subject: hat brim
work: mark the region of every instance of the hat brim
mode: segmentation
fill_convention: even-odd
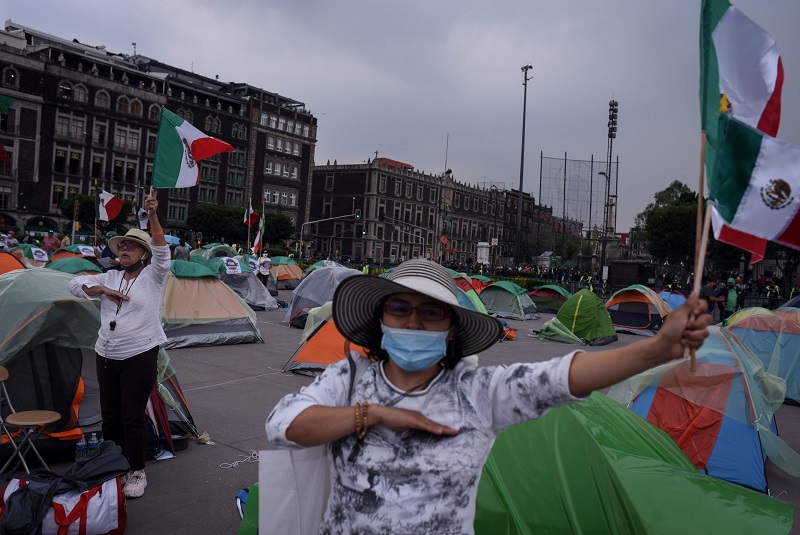
[[[124,236],[114,236],[108,240],[108,246],[112,251],[115,255],[119,256],[118,249],[119,244],[123,241],[131,241],[136,243],[143,248],[152,255],[152,251],[150,247],[150,244],[136,237],[132,236],[122,235]]]
[[[341,282],[335,291],[332,304],[332,314],[335,325],[344,337],[354,343],[364,346],[374,343],[374,334],[379,327],[382,314],[379,309],[383,301],[391,294],[413,292],[417,290],[385,278],[367,275],[354,276]],[[460,343],[464,357],[478,353],[493,345],[499,338],[502,332],[502,325],[493,317],[447,302],[457,318],[459,327],[456,338]]]

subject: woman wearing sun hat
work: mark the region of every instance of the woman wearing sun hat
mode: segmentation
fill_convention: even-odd
[[[168,341],[160,324],[164,284],[170,268],[170,250],[157,216],[158,203],[151,193],[145,201],[151,227],[152,236],[143,230],[131,229],[124,236],[116,235],[109,239],[108,246],[118,257],[120,270],[111,270],[103,274],[79,276],[72,279],[67,286],[73,295],[83,298],[99,298],[101,322],[95,349],[97,373],[101,405],[103,438],[122,446],[128,457],[131,469],[124,487],[125,496],[131,498],[142,497],[147,484],[144,472],[146,439],[145,408],[157,374],[157,357],[160,344]]]
[[[706,306],[693,294],[684,306],[672,312],[657,336],[621,348],[588,354],[578,351],[546,362],[477,368],[462,361],[462,357],[488,349],[498,338],[502,329],[496,319],[458,306],[456,286],[444,267],[422,259],[407,261],[396,268],[389,277],[355,276],[340,283],[333,298],[333,321],[347,339],[366,348],[372,360],[348,358],[330,366],[313,384],[280,400],[267,419],[267,434],[274,445],[291,448],[328,444],[327,455],[332,474],[330,493],[319,533],[472,533],[477,489],[481,471],[497,434],[511,425],[539,417],[553,407],[576,401],[596,390],[610,386],[634,374],[683,355],[684,347],[698,348],[708,334]],[[698,317],[690,321],[690,311]]]

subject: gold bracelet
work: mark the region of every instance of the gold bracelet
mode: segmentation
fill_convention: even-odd
[[[368,422],[367,424],[368,416],[368,407],[369,405],[367,401],[364,401],[363,407],[362,418],[362,424],[360,433],[358,435],[358,440],[362,440],[365,436],[368,430]]]
[[[361,407],[360,403],[356,403],[354,407],[355,417],[355,435],[358,437],[361,431]]]

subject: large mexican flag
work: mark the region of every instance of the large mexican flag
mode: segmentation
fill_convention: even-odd
[[[154,188],[182,188],[196,186],[199,181],[199,169],[198,162],[211,157],[221,152],[233,152],[234,148],[226,142],[207,135],[177,115],[162,107],[161,117],[156,147],[152,183]]]

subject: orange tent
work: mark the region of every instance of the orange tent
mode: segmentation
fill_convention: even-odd
[[[305,375],[315,376],[321,373],[327,366],[345,358],[348,352],[357,352],[366,358],[367,350],[361,346],[352,343],[345,339],[336,327],[331,316],[331,301],[323,305],[309,310],[308,317],[300,346],[286,363],[282,370]]]
[[[20,269],[26,269],[24,264],[16,257],[10,253],[6,252],[0,252],[0,274],[3,274],[12,271]]]

